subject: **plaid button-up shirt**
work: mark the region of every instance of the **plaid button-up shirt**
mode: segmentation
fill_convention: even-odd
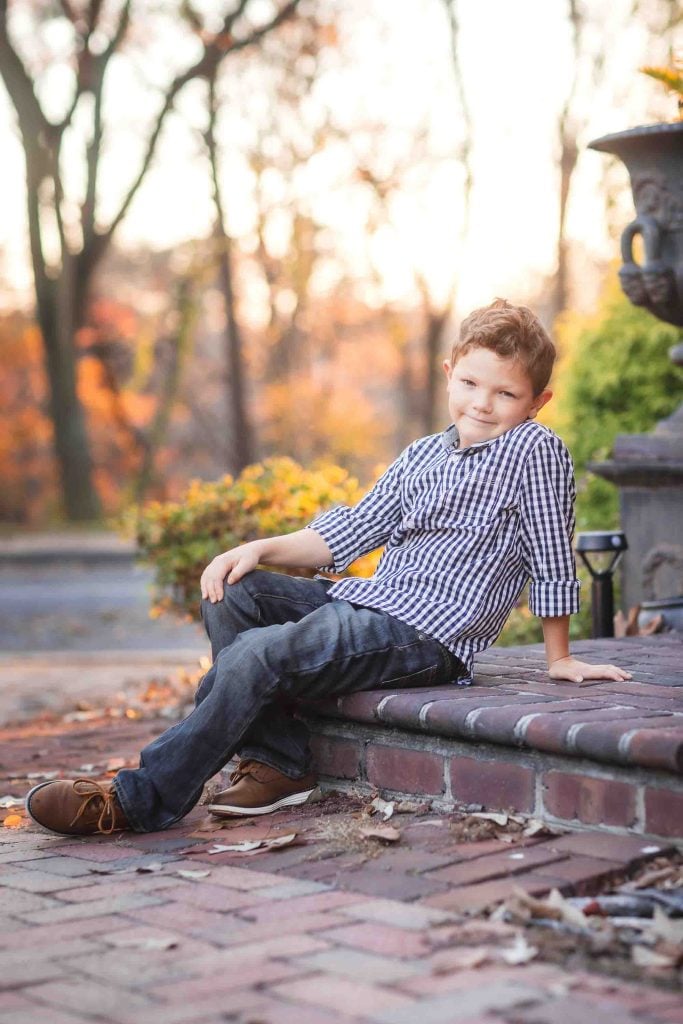
[[[455,426],[413,442],[355,507],[340,506],[320,514],[309,525],[325,539],[335,559],[331,569],[341,573],[359,556],[383,545],[383,554],[374,575],[368,579],[353,577],[336,582],[329,591],[333,597],[386,611],[440,641],[471,671],[473,655],[494,643],[526,582],[530,579],[529,608],[537,616],[559,616],[578,612],[579,589],[572,546],[575,490],[572,461],[565,445],[550,429],[530,419],[496,438],[460,449]]]

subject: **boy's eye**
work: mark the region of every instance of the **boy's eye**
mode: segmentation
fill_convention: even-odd
[[[507,391],[502,391],[501,393],[504,397],[515,398],[515,395]]]
[[[469,379],[463,378],[462,383],[468,386],[474,386],[474,381],[473,381]]]

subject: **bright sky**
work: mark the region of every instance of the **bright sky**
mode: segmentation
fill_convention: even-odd
[[[409,183],[391,205],[391,221],[370,239],[368,228],[369,193],[348,183],[349,155],[345,147],[331,146],[288,186],[295,189],[318,220],[329,226],[336,253],[349,265],[363,269],[369,260],[382,272],[384,299],[409,302],[414,296],[414,269],[423,270],[435,296],[442,297],[457,278],[460,309],[468,309],[499,294],[524,299],[553,267],[557,213],[556,116],[570,83],[572,67],[564,0],[461,0],[461,49],[464,77],[474,125],[474,188],[468,238],[462,239],[462,171],[453,155],[458,144],[460,116],[451,70],[447,25],[441,0],[328,0],[340,21],[340,52],[317,83],[311,102],[325,102],[338,124],[376,126],[370,141],[376,155],[399,156],[417,129],[428,128],[432,161],[409,175]],[[179,115],[170,120],[157,160],[117,237],[118,244],[166,249],[208,233],[213,216],[206,170],[197,136],[187,129],[188,122],[201,127],[201,108],[190,87],[182,97]],[[587,101],[590,118],[580,142],[651,119],[653,86],[636,73],[639,64],[659,59],[639,24],[628,21],[629,0],[592,0],[587,6],[611,40],[607,57],[611,88]],[[23,295],[30,294],[23,191],[23,158],[8,101],[0,85],[0,143],[3,155],[0,195],[0,283]],[[156,109],[154,89],[142,91],[123,62],[115,67],[107,102],[120,127],[101,177],[106,209],[113,209],[137,162],[136,128]],[[569,232],[599,259],[618,255],[604,225],[600,180],[606,158],[583,149],[570,209]],[[249,177],[239,154],[240,137],[250,132],[230,111],[223,124],[225,194],[241,197],[230,209],[230,228],[238,237],[250,231]],[[151,51],[143,73],[152,84],[169,73],[157,51]],[[50,96],[59,97],[65,81],[56,73],[50,82]],[[624,223],[631,213],[626,199]]]

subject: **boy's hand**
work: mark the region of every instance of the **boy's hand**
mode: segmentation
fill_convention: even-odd
[[[227,584],[234,584],[258,566],[260,553],[257,545],[252,542],[243,545],[221,554],[214,558],[204,571],[201,577],[200,584],[202,599],[209,599],[213,604],[223,599],[224,592],[224,582],[227,576]]]
[[[617,681],[625,681],[631,679],[632,675],[619,667],[610,664],[602,665],[595,665],[583,662],[570,655],[556,660],[550,666],[548,670],[551,679],[568,681],[579,683],[592,679],[603,679]]]

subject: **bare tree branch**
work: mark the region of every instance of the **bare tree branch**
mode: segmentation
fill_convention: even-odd
[[[290,18],[301,0],[291,0],[267,23],[261,26],[244,39],[232,41],[226,50],[218,40],[229,34],[235,20],[245,7],[247,0],[240,0],[238,8],[226,17],[222,30],[206,47],[203,55],[197,63],[175,78],[167,91],[164,102],[150,137],[138,174],[130,187],[108,229],[93,240],[95,259],[107,246],[113,234],[125,216],[151,164],[163,126],[178,94],[189,81],[199,77],[210,77],[224,57],[253,45],[268,33]]]
[[[467,98],[459,51],[460,33],[460,28],[457,10],[457,0],[444,0],[450,27],[450,40],[453,72],[464,129],[460,150],[460,158],[465,172],[464,195],[464,215],[463,238],[467,235],[473,184],[472,151],[473,126],[471,113]]]
[[[18,115],[20,128],[23,136],[39,141],[42,137],[45,142],[52,129],[39,104],[34,92],[32,80],[10,41],[7,30],[7,0],[0,0],[0,72]]]
[[[208,79],[208,101],[209,117],[204,139],[208,152],[216,217],[214,236],[218,245],[218,274],[225,310],[225,328],[224,335],[227,378],[226,401],[231,426],[232,468],[238,472],[253,460],[253,430],[248,414],[245,390],[245,372],[243,352],[243,339],[237,317],[233,278],[232,240],[226,228],[225,214],[219,179],[218,152],[215,131],[218,109],[216,93],[216,79],[215,74]]]

